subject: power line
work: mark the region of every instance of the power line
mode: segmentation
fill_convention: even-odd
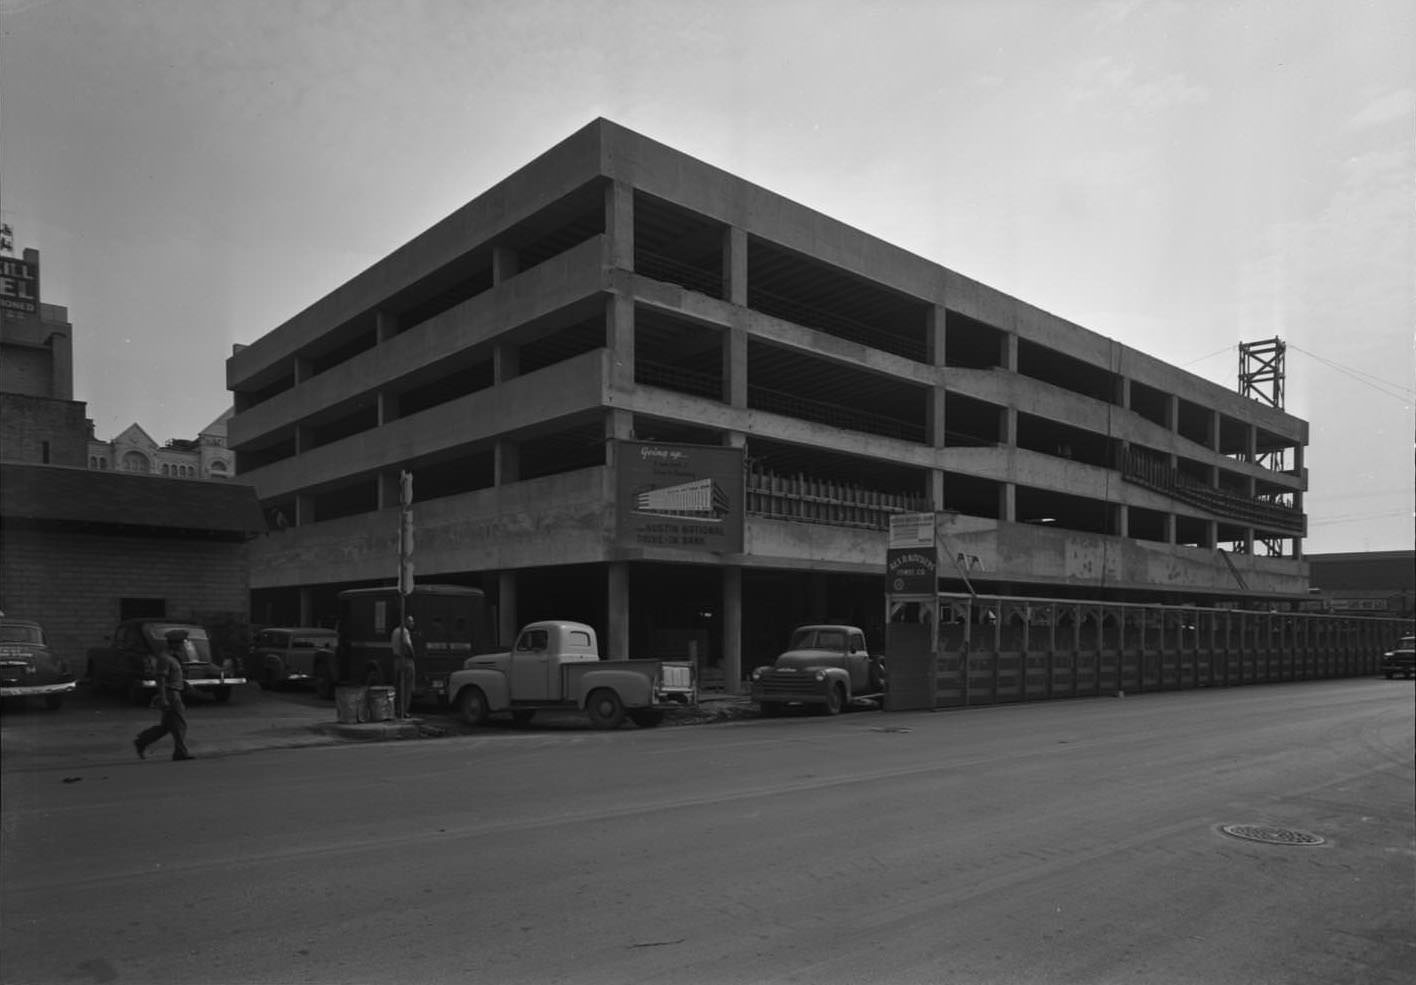
[[[1416,395],[1416,388],[1409,387],[1383,380],[1350,367],[1345,366],[1289,343],[1289,348],[1302,353],[1327,366],[1344,374],[1378,392],[1404,402],[1410,402]]]
[[[1180,368],[1183,368],[1194,365],[1224,353],[1233,351],[1237,349],[1237,344],[1231,344],[1206,355],[1182,364]]]
[[[1316,527],[1397,517],[1413,517],[1411,509],[1362,514],[1356,514],[1320,519],[1309,511],[1308,515],[1309,527]]]

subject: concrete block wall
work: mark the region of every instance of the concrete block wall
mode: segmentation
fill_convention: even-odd
[[[86,649],[100,645],[118,622],[121,597],[164,598],[168,618],[185,619],[195,614],[234,613],[239,620],[248,622],[249,606],[247,544],[158,537],[93,535],[76,531],[17,529],[7,524],[0,553],[0,610],[13,617],[34,619],[42,623],[56,652],[67,659],[75,673],[83,674]]]

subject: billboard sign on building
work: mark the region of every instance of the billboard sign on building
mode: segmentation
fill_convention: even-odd
[[[19,259],[9,256],[0,256],[0,312],[13,317],[24,317],[37,313],[39,300],[39,269],[37,260],[29,258]]]
[[[666,548],[713,553],[741,553],[743,549],[744,479],[743,449],[726,447],[646,442],[617,441],[616,445],[618,522],[617,546],[624,548]]]
[[[887,549],[887,591],[892,594],[912,594],[933,595],[937,590],[937,557],[935,515],[931,513],[906,513],[891,516]]]

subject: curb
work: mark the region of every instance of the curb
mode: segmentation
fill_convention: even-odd
[[[382,741],[420,738],[420,732],[421,719],[351,724],[334,722],[317,724],[313,727],[318,732],[339,738],[360,741]]]

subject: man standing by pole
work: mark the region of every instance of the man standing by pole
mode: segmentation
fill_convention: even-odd
[[[414,618],[408,611],[408,597],[413,589],[413,550],[412,473],[405,470],[400,472],[400,516],[399,565],[400,619],[390,638],[394,661],[397,715],[401,719],[411,718],[411,701],[416,679],[413,642]]]

